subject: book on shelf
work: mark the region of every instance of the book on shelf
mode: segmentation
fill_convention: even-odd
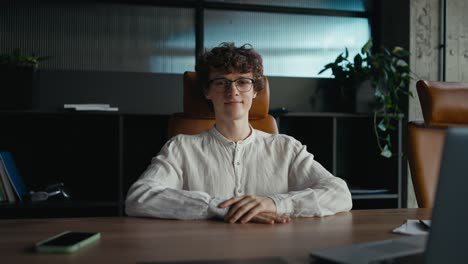
[[[7,191],[8,200],[11,202],[22,201],[24,196],[28,194],[26,186],[18,170],[14,161],[13,157],[10,152],[6,151],[2,151],[0,154],[0,161],[1,165],[0,166],[4,169],[0,173],[4,174],[8,177],[2,177],[3,182],[4,186],[10,184],[13,191],[13,195]],[[7,180],[3,180],[5,178]]]
[[[3,182],[1,174],[2,173],[0,168],[0,202],[8,201],[8,198],[7,198],[5,189],[3,185]]]
[[[64,104],[64,109],[70,110],[81,111],[118,111],[118,107],[112,107],[108,104]]]
[[[2,182],[3,187],[5,192],[4,191],[5,196],[5,200],[4,201],[12,202],[16,202],[16,200],[17,200],[10,180],[5,168],[3,161],[0,158],[0,179]]]

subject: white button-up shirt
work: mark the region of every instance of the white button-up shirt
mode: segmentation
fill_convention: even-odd
[[[278,213],[294,217],[324,216],[350,210],[352,206],[351,194],[346,184],[342,179],[335,177],[319,164],[300,142],[289,136],[280,134],[274,135],[252,129],[251,135],[242,141],[234,142],[227,139],[214,128],[196,135],[177,135],[168,141],[157,156],[153,158],[151,164],[129,190],[126,201],[126,214],[134,216],[181,219],[204,219],[214,217],[223,217],[228,208],[221,209],[217,207],[219,203],[234,196],[246,195],[267,196],[273,199]]]

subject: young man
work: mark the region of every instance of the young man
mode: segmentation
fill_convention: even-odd
[[[252,102],[263,87],[263,68],[261,56],[249,45],[237,47],[232,43],[224,43],[204,54],[198,59],[196,67],[197,75],[202,85],[206,99],[212,101],[216,122],[215,126],[209,130],[196,135],[178,135],[168,141],[137,182],[133,184],[128,193],[126,203],[126,214],[133,216],[138,216],[179,219],[205,219],[215,217],[221,218],[230,223],[242,223],[253,222],[270,224],[290,222],[290,217],[324,216],[350,210],[352,206],[351,195],[344,181],[330,174],[324,167],[319,164],[300,142],[289,136],[269,134],[252,128],[248,120],[248,115]]]

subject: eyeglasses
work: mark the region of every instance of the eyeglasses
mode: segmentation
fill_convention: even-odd
[[[226,92],[231,86],[233,82],[234,83],[239,92],[247,92],[251,90],[255,82],[254,79],[246,78],[240,78],[232,81],[225,78],[218,78],[211,80],[208,82],[211,87],[212,88],[218,93],[222,93]]]
[[[63,183],[55,183],[57,184],[53,184],[46,186],[45,190],[36,192],[34,191],[30,191],[30,195],[31,201],[36,202],[41,201],[45,201],[52,197],[56,199],[57,200],[67,200],[71,198],[69,193],[66,190]]]

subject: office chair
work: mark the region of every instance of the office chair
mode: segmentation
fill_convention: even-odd
[[[170,138],[178,134],[195,134],[210,129],[215,124],[215,116],[209,101],[205,97],[202,90],[197,81],[196,72],[185,72],[183,76],[183,84],[184,88],[183,99],[183,113],[176,113],[170,116],[168,128],[168,137]],[[269,87],[268,80],[265,76],[264,86],[253,101],[252,106],[249,112],[249,121],[253,128],[274,134],[278,133],[278,128],[275,120],[272,116],[268,114],[269,106]]]
[[[468,126],[468,83],[450,82],[442,82],[419,80],[416,85],[424,119],[424,122],[418,121],[413,121],[408,123],[408,159],[412,178],[416,196],[419,207],[426,208],[432,208],[434,200],[440,165],[441,156],[447,127],[452,126]]]

